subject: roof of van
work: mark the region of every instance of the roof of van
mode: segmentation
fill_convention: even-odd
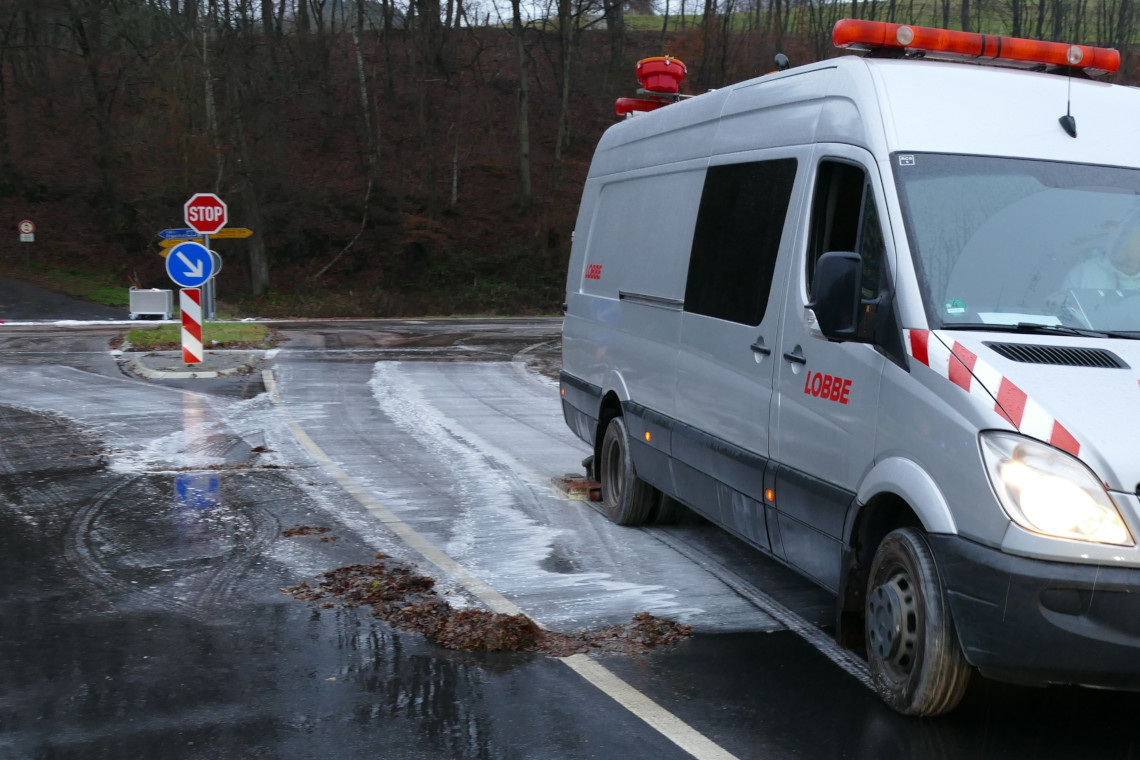
[[[1140,168],[1140,140],[1135,139],[1140,122],[1140,90],[1082,78],[982,64],[843,56],[732,85],[629,119],[610,128],[599,144],[590,176],[749,150],[816,142],[841,142],[862,145],[882,160],[895,151],[934,152],[1021,157]],[[1058,122],[1069,111],[1076,120],[1077,138],[1070,137]]]
[[[889,149],[1027,157],[1108,165],[1140,166],[1140,142],[1135,138],[1140,121],[1140,90],[1088,79],[975,64],[873,59],[862,61],[872,75],[883,108],[885,139]],[[1070,137],[1059,124],[1059,118],[1070,112],[1077,124],[1077,138]]]

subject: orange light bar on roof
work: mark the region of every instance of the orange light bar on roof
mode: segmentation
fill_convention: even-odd
[[[833,41],[836,47],[869,50],[893,49],[903,51],[915,51],[961,57],[990,59],[1070,67],[1084,70],[1090,73],[1114,73],[1120,68],[1120,53],[1114,49],[1031,40],[890,23],[848,19],[837,21],[833,31]]]

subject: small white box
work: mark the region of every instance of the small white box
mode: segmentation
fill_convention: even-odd
[[[173,298],[171,290],[149,289],[140,289],[130,288],[129,296],[130,319],[149,318],[171,320],[173,313]]]

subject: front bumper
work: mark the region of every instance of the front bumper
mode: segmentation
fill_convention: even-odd
[[[1140,691],[1140,569],[1051,562],[1012,556],[957,536],[930,535],[930,544],[937,560],[959,638],[967,660],[985,676],[998,680],[1030,685],[1073,684]]]

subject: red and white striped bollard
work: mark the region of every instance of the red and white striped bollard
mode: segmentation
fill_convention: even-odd
[[[180,292],[181,332],[184,364],[201,363],[203,354],[201,290],[197,288],[183,288]]]

